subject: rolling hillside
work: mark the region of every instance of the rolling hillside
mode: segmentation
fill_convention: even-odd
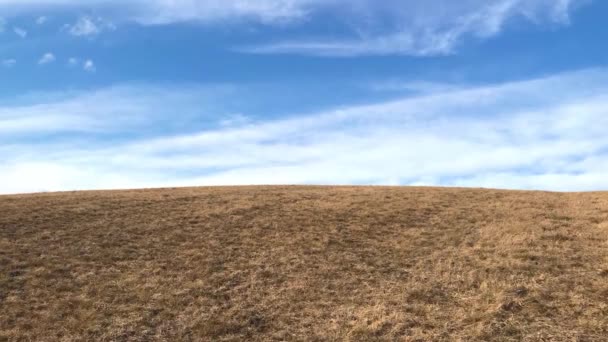
[[[57,193],[0,197],[0,341],[271,341],[393,341],[605,341],[608,336],[608,193],[566,194],[465,189],[358,187],[227,187],[124,191]]]

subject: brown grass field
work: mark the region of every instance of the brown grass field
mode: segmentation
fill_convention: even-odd
[[[608,193],[559,193],[427,188],[356,187],[223,187],[128,191],[56,193],[0,197],[0,341],[608,341]]]

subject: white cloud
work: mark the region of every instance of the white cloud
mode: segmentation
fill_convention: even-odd
[[[86,94],[69,95],[57,101],[18,107],[0,107],[0,158],[4,161],[0,169],[0,192],[163,186],[235,184],[418,184],[484,186],[505,188],[564,190],[591,190],[608,189],[608,178],[602,176],[608,172],[608,137],[605,133],[608,121],[608,70],[601,69],[564,74],[536,80],[441,91],[370,105],[349,107],[274,120],[242,120],[224,126],[219,118],[217,124],[189,133],[160,133],[154,130],[172,124],[182,127],[195,127],[184,113],[191,113],[198,119],[218,117],[212,112],[206,112],[198,101],[209,90],[184,87],[122,87]],[[61,140],[46,140],[44,145],[37,144],[33,138],[46,133],[64,132]],[[138,136],[129,140],[106,138],[113,137]]]
[[[458,90],[466,86],[463,85],[432,82],[424,81],[413,81],[391,80],[386,80],[384,81],[361,85],[365,88],[377,92],[392,92],[420,94],[426,94]]]
[[[89,59],[83,60],[77,57],[70,57],[67,62],[67,66],[74,67],[81,66],[84,71],[91,72],[95,72],[96,70],[96,66],[93,60]]]
[[[270,23],[280,22],[300,18],[306,15],[307,8],[312,4],[324,3],[320,0],[207,0],[203,1],[193,0],[129,0],[125,1],[113,0],[89,0],[85,2],[78,0],[0,0],[0,9],[7,13],[21,13],[41,8],[68,8],[80,10],[101,10],[110,8],[110,13],[119,8],[121,14],[128,19],[148,25],[163,24],[188,21],[198,21],[213,22],[237,19],[246,19]]]
[[[82,17],[68,30],[72,35],[81,36],[93,35],[98,34],[101,30],[97,26],[90,18],[86,17]]]
[[[4,59],[6,60],[2,60],[1,65],[8,68],[15,66],[17,62],[15,59]]]
[[[452,54],[467,38],[486,39],[499,35],[514,19],[523,19],[530,23],[538,24],[565,25],[570,22],[570,13],[577,7],[591,0],[428,0],[424,1],[412,0],[208,0],[132,0],[128,1],[108,0],[91,0],[84,3],[79,0],[0,0],[0,10],[7,13],[52,7],[79,10],[94,10],[110,16],[117,21],[134,21],[144,25],[155,25],[188,22],[222,25],[229,23],[253,22],[269,25],[300,24],[306,25],[316,19],[329,20],[351,34],[335,36],[299,37],[286,37],[279,41],[253,46],[241,47],[236,50],[253,53],[282,53],[332,56],[387,55],[392,54],[426,56]],[[93,35],[113,26],[99,19],[86,16],[68,28],[72,34],[82,36]]]
[[[28,33],[27,31],[23,29],[18,27],[14,27],[13,29],[15,34],[22,38],[26,38]]]
[[[88,72],[94,72],[96,71],[96,67],[93,61],[89,59],[90,60],[86,60],[83,64],[83,69]]]
[[[48,20],[48,17],[45,16],[41,16],[36,19],[36,24],[41,25],[45,24]]]
[[[65,26],[69,33],[75,36],[92,36],[97,35],[106,30],[115,30],[115,25],[106,21],[101,18],[94,18],[87,16],[83,16],[77,19],[75,24]]]
[[[180,115],[186,117],[194,115],[200,120],[204,118],[200,112],[210,100],[221,97],[224,90],[183,86],[175,89],[160,87],[151,87],[143,85],[132,86],[119,86],[86,93],[78,92],[43,94],[37,93],[31,96],[15,99],[20,103],[28,104],[4,107],[0,106],[0,150],[4,143],[16,141],[19,137],[34,134],[62,133],[69,134],[75,133],[100,134],[116,132],[134,134],[160,125],[170,128],[175,116],[175,109],[179,108]]]
[[[56,59],[55,55],[54,54],[49,52],[50,53],[46,53],[39,59],[38,63],[39,65],[43,65],[51,63],[55,61]]]
[[[265,23],[278,23],[300,19],[306,16],[308,3],[315,2],[308,0],[260,0],[256,1],[242,0],[232,0],[228,1],[216,0],[201,1],[179,0],[170,2],[158,0],[148,2],[135,13],[134,19],[144,24],[163,24],[175,22],[193,21],[212,22],[227,20],[240,20],[245,19],[259,21]]]
[[[500,33],[511,19],[519,17],[538,23],[545,22],[561,24],[568,24],[570,11],[576,0],[491,0],[448,1],[442,0],[432,0],[416,5],[412,2],[387,1],[391,4],[385,7],[371,5],[363,6],[365,13],[352,13],[355,19],[359,14],[363,19],[378,23],[357,28],[357,36],[347,39],[342,38],[334,39],[325,38],[309,40],[298,40],[284,41],[236,49],[245,52],[265,54],[306,54],[320,56],[330,56],[345,57],[365,55],[389,55],[394,54],[418,56],[448,55],[454,53],[465,38],[469,37],[485,39],[495,36]],[[364,0],[360,0],[359,3],[368,3]],[[384,13],[391,10],[392,14]]]

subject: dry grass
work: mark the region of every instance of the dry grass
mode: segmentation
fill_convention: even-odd
[[[407,341],[606,341],[608,337],[608,193],[573,194],[430,188],[242,187],[47,194],[0,197],[0,341],[145,341],[149,340],[184,341],[265,341],[269,340],[344,341],[402,340]]]

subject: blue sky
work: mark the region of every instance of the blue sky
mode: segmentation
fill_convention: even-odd
[[[430,185],[559,190],[608,190],[608,93],[607,2],[586,0],[411,0],[173,0],[0,0],[0,193],[177,186],[260,184],[335,184]]]

